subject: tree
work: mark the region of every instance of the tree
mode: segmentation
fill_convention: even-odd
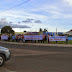
[[[5,33],[8,34],[14,34],[14,30],[12,30],[12,28],[10,26],[6,26],[1,29],[1,34]]]
[[[42,32],[42,28],[41,29],[40,27],[39,32]]]
[[[43,33],[44,32],[48,32],[47,29],[44,29]]]
[[[24,32],[26,32],[25,30]]]

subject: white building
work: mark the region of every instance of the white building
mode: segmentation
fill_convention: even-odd
[[[72,35],[72,30],[69,31],[63,34],[65,34]]]

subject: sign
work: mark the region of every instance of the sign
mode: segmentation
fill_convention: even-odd
[[[43,39],[42,35],[24,35],[24,39],[27,40],[43,40]]]
[[[1,40],[8,40],[8,36],[1,36]]]
[[[72,40],[72,37],[68,37],[68,40]]]
[[[49,41],[66,41],[66,36],[49,36]]]

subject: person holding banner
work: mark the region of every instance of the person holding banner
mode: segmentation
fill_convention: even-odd
[[[43,33],[43,38],[42,42],[44,43],[45,39],[45,35]]]
[[[10,39],[10,34],[8,37],[8,41],[10,41],[11,37]]]
[[[23,43],[24,35],[24,34],[22,34],[22,41]]]
[[[16,37],[16,42],[18,42],[18,34]]]
[[[45,37],[44,38],[46,42],[47,38],[46,34],[45,33]]]
[[[1,39],[1,34],[0,36],[0,41]]]
[[[66,44],[68,44],[68,35],[66,35]]]
[[[16,41],[15,40],[15,35],[12,35],[12,42]]]
[[[48,44],[49,42],[49,33],[48,35]]]

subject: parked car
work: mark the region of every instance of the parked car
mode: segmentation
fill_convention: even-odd
[[[11,53],[9,49],[4,47],[0,46],[0,66],[2,66],[5,62],[9,60],[11,56]]]

